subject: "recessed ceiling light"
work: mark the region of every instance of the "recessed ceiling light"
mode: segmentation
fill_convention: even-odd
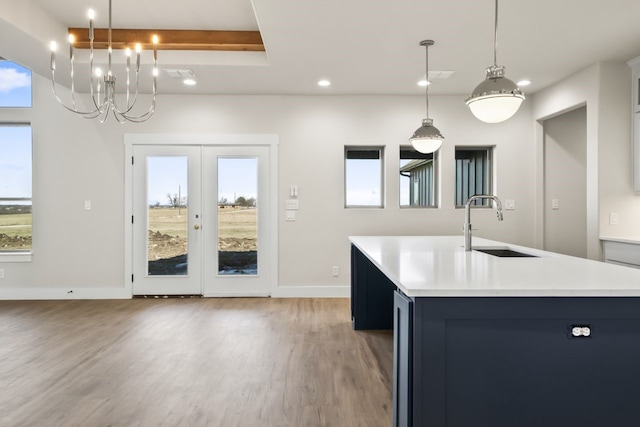
[[[184,79],[183,82],[185,85],[192,86],[197,84],[196,80],[192,79]]]
[[[418,86],[423,87],[427,86],[431,84],[431,82],[424,79],[421,80],[417,82]]]
[[[331,85],[331,82],[328,80],[325,79],[318,81],[318,85],[322,87],[326,87]]]
[[[527,86],[531,84],[531,81],[529,80],[521,80],[516,83],[518,87],[523,86]]]

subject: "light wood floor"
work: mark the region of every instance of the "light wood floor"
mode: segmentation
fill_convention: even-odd
[[[351,329],[349,299],[135,299],[116,301],[0,301],[0,426],[290,426],[370,426],[391,426],[392,332],[362,332]]]

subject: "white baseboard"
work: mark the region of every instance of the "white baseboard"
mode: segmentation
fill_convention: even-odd
[[[343,298],[350,297],[350,286],[279,286],[272,290],[271,295],[274,298]]]
[[[0,288],[0,300],[61,300],[84,299],[131,299],[131,290],[127,288],[121,287],[106,288],[102,287],[60,288]]]
[[[228,292],[205,292],[202,296],[206,298],[209,297],[270,297],[269,293],[254,293],[246,292],[248,293]]]
[[[130,288],[120,287],[87,287],[63,288],[57,287],[45,288],[41,287],[35,288],[0,288],[0,300],[61,300],[84,299],[132,299],[132,294]],[[272,290],[271,297],[276,298],[350,298],[350,286],[279,286]],[[268,297],[268,294],[260,295],[243,295],[227,293],[205,293],[204,297],[241,297],[246,296],[261,297]]]

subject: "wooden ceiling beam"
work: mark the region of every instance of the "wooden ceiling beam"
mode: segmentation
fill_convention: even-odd
[[[130,29],[112,29],[112,45],[114,49],[124,49],[128,47],[134,50],[136,43],[141,43],[144,50],[153,48],[152,41],[153,34],[159,37],[158,50],[191,50],[214,51],[266,51],[259,31],[228,31],[206,30],[152,30]],[[88,28],[69,28],[68,33],[74,35],[75,41],[74,46],[79,49],[89,49]],[[108,29],[95,29],[94,49],[107,49]]]

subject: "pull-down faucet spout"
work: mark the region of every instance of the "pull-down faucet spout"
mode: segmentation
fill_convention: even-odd
[[[465,222],[463,227],[465,240],[465,251],[471,251],[472,229],[470,217],[471,215],[471,205],[474,200],[481,199],[490,199],[494,201],[496,205],[497,215],[498,220],[501,221],[503,220],[503,215],[502,206],[500,200],[496,196],[490,195],[475,195],[470,197],[467,201],[465,205]]]

